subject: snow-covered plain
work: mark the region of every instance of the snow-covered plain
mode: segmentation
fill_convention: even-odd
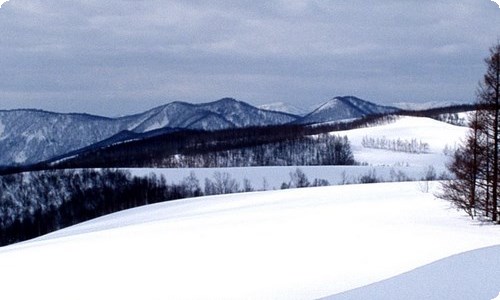
[[[389,278],[458,253],[500,244],[500,227],[477,224],[450,207],[448,203],[435,199],[431,193],[423,193],[416,183],[386,183],[382,184],[351,185],[264,192],[196,198],[157,204],[116,213],[56,232],[34,240],[0,249],[0,279],[3,299],[51,298],[55,299],[314,299],[336,294]],[[484,282],[477,286],[470,287],[473,292],[486,292],[490,300],[500,292],[500,281]],[[452,271],[456,275],[470,272],[468,263],[458,263]],[[452,293],[450,299],[469,299],[453,294],[456,286],[447,286],[445,292]],[[415,281],[407,290],[420,288],[420,281]],[[492,248],[485,255],[496,255],[498,248]],[[437,267],[441,273],[451,271]],[[497,262],[498,256],[491,256]]]

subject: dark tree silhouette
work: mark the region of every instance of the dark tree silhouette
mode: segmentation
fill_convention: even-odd
[[[440,197],[449,200],[459,208],[464,210],[472,217],[479,216],[499,224],[499,178],[500,116],[500,42],[490,49],[490,55],[486,60],[487,70],[479,86],[477,97],[477,105],[478,109],[471,117],[469,125],[470,131],[465,141],[457,150],[449,166],[449,170],[455,176],[454,180],[448,181],[443,184],[443,191]]]

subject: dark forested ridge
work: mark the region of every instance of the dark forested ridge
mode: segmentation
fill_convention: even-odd
[[[176,183],[168,182],[164,175],[132,176],[128,170],[108,169],[81,169],[79,170],[52,170],[29,172],[0,176],[0,246],[11,244],[33,238],[98,217],[134,207],[173,200],[206,195],[213,195],[255,191],[252,183],[245,178],[241,184],[228,173],[224,172],[215,172],[212,178],[205,178],[203,189],[194,172]],[[327,180],[316,178],[311,182],[298,167],[295,172],[290,172],[290,181],[282,184],[281,188],[298,188],[312,186],[322,186],[329,185]]]
[[[143,205],[201,195],[201,189],[197,184],[193,185],[193,180],[179,184],[167,184],[165,178],[152,175],[145,177],[134,177],[128,172],[121,170],[88,170],[58,170],[24,173],[0,176],[0,231],[0,246],[9,244],[33,238],[59,229],[114,212]]]
[[[297,125],[273,126],[213,131],[184,130],[129,140],[88,149],[70,155],[34,165],[5,168],[2,174],[7,174],[25,171],[52,169],[92,168],[143,167],[195,167],[220,166],[204,159],[207,163],[197,164],[186,163],[188,161],[200,161],[199,157],[215,157],[221,155],[242,157],[241,162],[227,162],[233,166],[274,165],[294,165],[353,164],[352,154],[347,139],[335,136],[323,135],[319,137],[311,137],[332,130],[331,124],[329,127]],[[189,158],[176,166],[172,156],[180,156]],[[272,162],[271,152],[280,158],[279,162]],[[315,156],[314,161],[304,158],[311,153]],[[334,149],[329,153],[324,151]]]

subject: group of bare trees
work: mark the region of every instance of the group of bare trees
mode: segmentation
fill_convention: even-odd
[[[480,84],[477,95],[478,109],[471,116],[469,124],[470,130],[464,142],[456,151],[448,168],[455,176],[454,180],[446,181],[443,185],[443,191],[440,197],[449,200],[469,214],[473,218],[479,218],[491,221],[495,223],[500,223],[499,216],[499,184],[500,118],[500,43],[490,48],[490,55],[485,61],[487,65],[487,70]]]
[[[0,176],[0,246],[29,239],[56,230],[91,219],[118,211],[143,205],[183,198],[203,195],[197,178],[193,175],[186,177],[180,184],[168,183],[163,176],[150,175],[141,177],[133,176],[129,171],[105,169],[83,169],[81,170],[52,170],[36,172],[19,173],[14,175]]]
[[[422,141],[417,141],[417,139],[405,140],[399,138],[397,139],[389,139],[385,137],[379,138],[380,137],[375,138],[366,136],[364,136],[362,140],[362,146],[366,148],[381,149],[388,150],[396,152],[402,152],[415,154],[428,153],[429,151],[429,144]]]
[[[264,143],[243,147],[225,147],[228,149],[217,149],[217,151],[207,151],[200,153],[177,154],[168,156],[164,158],[159,162],[155,163],[155,166],[172,168],[183,167],[237,167],[262,166],[295,166],[318,165],[352,165],[356,164],[348,138],[335,135],[325,134],[318,134],[320,135],[286,139],[269,143]]]

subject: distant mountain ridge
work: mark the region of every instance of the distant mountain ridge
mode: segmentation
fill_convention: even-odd
[[[224,129],[287,124],[289,123],[302,124],[333,122],[361,117],[372,114],[395,112],[396,108],[381,106],[351,96],[334,98],[303,117],[294,114],[258,108],[247,103],[230,98],[225,98],[212,102],[197,104],[182,102],[172,102],[149,110],[142,113],[115,118],[111,118],[85,114],[72,113],[68,114],[26,109],[0,111],[0,165],[30,164],[46,160],[94,145],[108,145],[122,141],[178,130],[190,129],[211,131]]]
[[[271,103],[257,106],[261,109],[274,111],[283,112],[299,116],[303,116],[308,113],[308,111],[302,108],[282,102],[273,102],[275,103]]]
[[[324,103],[313,111],[297,121],[297,123],[304,124],[311,124],[331,122],[337,122],[345,120],[350,120],[360,118],[368,115],[392,113],[399,111],[399,109],[394,107],[378,105],[368,101],[363,100],[353,96],[346,96],[342,97],[336,97]]]
[[[86,114],[71,113],[67,114],[50,112],[41,110],[25,109],[0,111],[0,165],[7,165],[33,163],[44,160],[88,146],[110,138],[124,131],[129,131],[130,135],[134,133],[143,133],[164,128],[215,130],[244,127],[274,125],[288,123],[296,120],[299,116],[277,112],[261,110],[246,103],[229,98],[225,98],[214,102],[199,104],[193,104],[182,102],[174,102],[154,108],[143,113],[116,118],[110,118]]]

